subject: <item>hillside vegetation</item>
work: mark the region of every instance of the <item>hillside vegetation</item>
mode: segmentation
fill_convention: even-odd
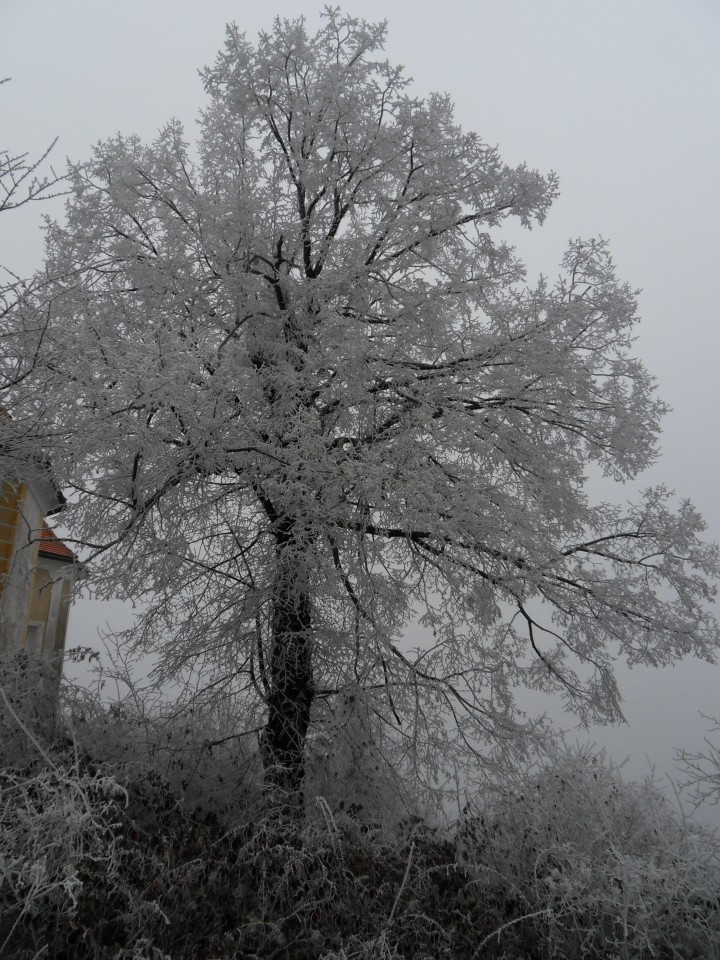
[[[109,710],[86,694],[66,701],[63,725],[53,739],[22,709],[22,676],[5,676],[2,701],[3,768],[0,781],[0,955],[21,960],[50,956],[56,960],[229,960],[236,957],[302,960],[359,960],[363,958],[514,958],[712,958],[720,955],[720,845],[706,830],[678,818],[653,783],[628,783],[604,756],[566,748],[520,772],[503,774],[444,823],[389,779],[375,783],[373,797],[353,792],[353,780],[345,780],[331,802],[307,792],[305,820],[300,824],[268,815],[262,801],[258,759],[243,738],[212,747],[201,722],[135,715],[127,705]],[[325,758],[324,783],[332,782],[337,756]],[[356,770],[356,789],[363,781],[363,770]]]

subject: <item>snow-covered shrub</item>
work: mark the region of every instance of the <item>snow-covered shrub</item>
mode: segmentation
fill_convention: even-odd
[[[397,824],[371,824],[317,801],[317,815],[300,824],[268,817],[256,805],[229,831],[216,816],[188,809],[159,774],[121,764],[122,787],[110,769],[73,753],[46,752],[43,770],[3,776],[0,809],[2,939],[13,944],[13,960],[46,956],[66,960],[179,960],[283,957],[287,960],[565,960],[714,959],[719,941],[717,845],[710,835],[680,822],[651,784],[624,784],[616,768],[586,754],[562,755],[538,771],[512,777],[474,806],[454,828],[433,828],[414,817]]]
[[[616,766],[586,750],[567,751],[534,773],[512,778],[482,803],[472,804],[457,832],[457,862],[475,870],[476,893],[488,904],[498,904],[498,932],[495,940],[514,958],[511,944],[533,944],[533,957],[603,957],[628,958],[653,957],[712,958],[720,955],[720,847],[712,835],[675,815],[667,800],[652,782],[624,783]]]
[[[244,734],[232,717],[220,716],[217,710],[200,702],[195,706],[181,708],[157,694],[151,686],[144,688],[133,685],[126,696],[113,702],[103,701],[99,693],[64,683],[62,694],[62,714],[67,735],[91,758],[125,769],[133,780],[147,773],[160,777],[177,800],[182,802],[187,810],[199,810],[202,814],[213,813],[230,825],[246,815],[251,806],[260,802],[261,771],[255,736]]]
[[[22,957],[21,945],[31,948],[40,927],[46,932],[58,916],[71,921],[76,914],[84,883],[83,876],[88,863],[94,864],[110,882],[120,866],[116,851],[120,813],[126,801],[126,791],[108,771],[82,772],[71,764],[47,757],[47,766],[28,775],[5,770],[0,773],[0,956]]]
[[[37,740],[46,745],[54,734],[58,694],[58,675],[56,665],[40,658],[21,652],[0,656],[0,767],[7,768],[25,764],[38,753],[31,740]]]
[[[315,799],[321,797],[332,811],[349,813],[358,820],[372,823],[395,824],[410,815],[426,815],[429,805],[417,779],[406,775],[398,746],[381,723],[368,695],[359,687],[348,686],[332,703],[328,703],[318,714],[314,732],[308,737],[305,785],[306,809],[310,816],[317,815],[319,808]]]
[[[696,808],[705,803],[716,805],[720,803],[720,720],[702,715],[711,725],[708,734],[705,738],[704,747],[697,751],[679,750],[677,754],[682,790]]]

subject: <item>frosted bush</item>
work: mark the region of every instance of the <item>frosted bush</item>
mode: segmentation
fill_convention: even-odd
[[[44,922],[54,914],[71,914],[75,911],[83,885],[83,866],[89,860],[101,865],[110,878],[117,869],[116,848],[118,815],[126,799],[125,791],[115,778],[103,772],[81,773],[76,769],[51,762],[50,766],[28,777],[6,770],[0,773],[0,956],[10,956],[5,952],[11,944],[20,944],[22,931],[44,915]]]
[[[86,754],[97,760],[111,763],[133,778],[147,774],[159,776],[168,786],[172,795],[189,809],[217,815],[227,822],[236,822],[248,808],[259,802],[261,776],[255,738],[238,733],[240,718],[219,715],[216,708],[198,703],[196,707],[183,709],[156,694],[150,686],[145,690],[133,684],[128,695],[112,703],[102,701],[99,694],[66,684],[63,690],[63,715],[67,732]]]
[[[53,736],[58,698],[58,673],[56,664],[22,652],[0,656],[0,768],[26,764],[30,758],[36,754],[29,737],[34,737],[46,745]]]
[[[541,957],[576,957],[595,956],[629,958],[657,956],[712,958],[720,955],[720,846],[711,834],[675,816],[669,803],[652,782],[625,783],[618,770],[601,755],[575,750],[556,757],[539,771],[514,778],[481,803],[471,804],[457,834],[458,862],[475,866],[478,895],[503,904],[510,920],[532,914],[530,926],[521,921],[506,935],[537,938]]]
[[[716,806],[720,801],[720,741],[717,736],[720,732],[720,721],[716,718],[704,717],[711,725],[708,735],[705,739],[703,748],[695,752],[684,750],[678,751],[678,758],[681,781],[681,786],[695,808],[707,802]]]

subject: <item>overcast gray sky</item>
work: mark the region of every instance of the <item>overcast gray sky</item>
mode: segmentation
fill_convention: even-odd
[[[661,460],[638,484],[642,487],[661,480],[696,503],[709,522],[708,537],[720,541],[718,405],[718,278],[720,274],[720,0],[444,0],[437,2],[402,0],[351,0],[342,8],[365,19],[389,21],[387,55],[415,78],[415,94],[447,91],[456,103],[458,121],[500,148],[505,160],[559,173],[562,193],[542,230],[513,236],[532,270],[553,274],[568,238],[600,235],[610,240],[620,275],[639,288],[643,322],[636,350],[658,378],[660,393],[674,408],[665,423]],[[92,144],[119,131],[150,139],[171,116],[185,121],[189,135],[204,97],[196,69],[210,62],[223,42],[225,22],[233,20],[253,39],[276,15],[317,21],[320,2],[276,0],[264,8],[244,0],[105,0],[0,0],[0,77],[13,77],[0,91],[0,145],[37,153],[58,134],[54,163],[87,158]],[[620,670],[629,728],[591,733],[618,758],[632,754],[632,773],[647,771],[647,753],[661,774],[671,767],[673,746],[700,746],[706,725],[697,712],[720,715],[720,668],[691,662],[666,671]],[[37,226],[43,213],[62,214],[58,204],[5,214],[0,223],[0,263],[27,273],[41,262],[42,245]],[[85,643],[95,632],[96,609],[78,604],[72,615],[73,642]]]

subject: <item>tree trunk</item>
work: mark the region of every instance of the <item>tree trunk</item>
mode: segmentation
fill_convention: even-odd
[[[305,551],[298,544],[293,523],[285,522],[283,530],[277,533],[276,576],[273,603],[272,634],[272,650],[269,667],[270,691],[267,698],[268,714],[262,740],[262,755],[270,801],[273,807],[295,818],[302,817],[304,803],[303,784],[305,769],[305,745],[313,699],[311,607]]]

